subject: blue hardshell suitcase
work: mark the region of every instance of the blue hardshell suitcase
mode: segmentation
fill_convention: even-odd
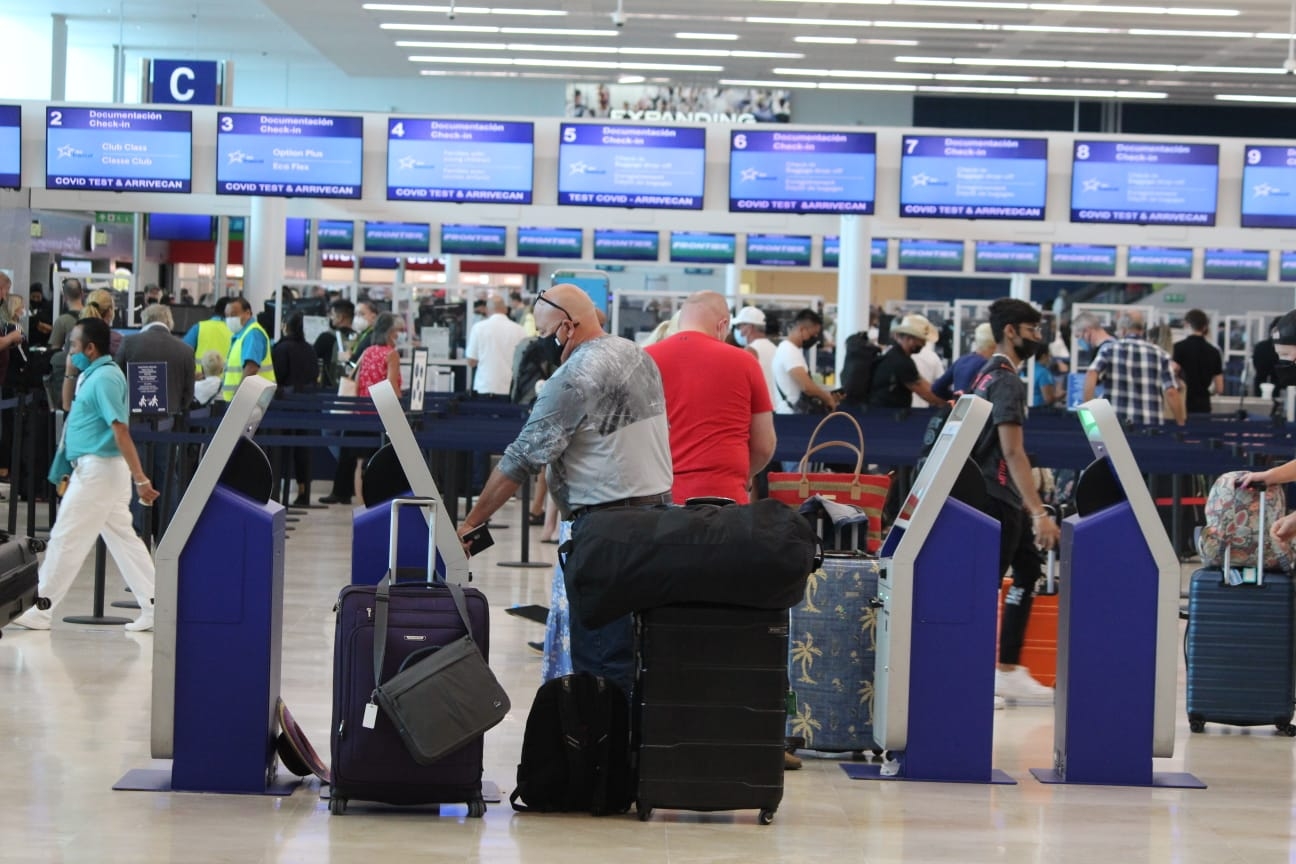
[[[804,600],[790,611],[789,684],[796,698],[795,710],[788,720],[788,736],[804,741],[805,748],[825,752],[877,751],[872,731],[874,665],[877,631],[877,610],[872,604],[876,597],[879,561],[859,555],[826,553],[822,567],[808,578]]]
[[[1296,736],[1296,726],[1291,723],[1296,702],[1296,632],[1296,594],[1290,574],[1257,570],[1253,581],[1244,581],[1240,572],[1231,568],[1226,554],[1223,569],[1198,569],[1191,577],[1185,645],[1187,711],[1192,732],[1203,732],[1207,721],[1240,726],[1272,725],[1286,735]],[[1262,529],[1256,561],[1264,562],[1264,538]],[[1262,494],[1259,525],[1265,525],[1264,498]]]

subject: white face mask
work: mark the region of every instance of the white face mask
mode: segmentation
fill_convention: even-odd
[[[402,331],[397,334],[396,344],[399,346],[407,345],[409,341],[409,333]]]
[[[235,316],[225,317],[225,322],[231,333],[237,335],[244,327],[241,317]]]
[[[749,344],[746,336],[740,328],[734,330],[734,335],[736,343],[741,347],[745,347]]]

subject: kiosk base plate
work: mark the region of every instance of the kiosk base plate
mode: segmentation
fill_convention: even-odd
[[[883,766],[878,764],[858,763],[845,763],[840,766],[851,780],[868,780],[924,782],[961,783],[987,783],[993,785],[1017,785],[1018,781],[1000,769],[992,769],[990,780],[962,780],[943,778],[916,778],[897,775],[893,776],[882,776],[881,771]]]
[[[254,793],[196,790],[175,790],[172,785],[172,774],[170,768],[152,768],[148,769],[134,769],[128,772],[112,786],[112,790],[117,791],[187,792],[198,794],[257,794],[275,797],[290,797],[302,783],[302,779],[297,777],[277,781],[269,786],[263,791]]]
[[[1207,788],[1207,784],[1188,772],[1153,772],[1151,787],[1168,788],[1203,789]],[[1094,783],[1086,783],[1065,780],[1054,768],[1031,768],[1030,773],[1040,783],[1052,785],[1057,784],[1142,787],[1146,784]]]

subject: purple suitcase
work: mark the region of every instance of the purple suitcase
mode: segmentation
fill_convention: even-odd
[[[482,737],[431,765],[420,765],[412,758],[387,716],[379,709],[373,729],[364,728],[363,719],[375,685],[373,671],[375,585],[351,585],[344,588],[338,598],[335,641],[330,813],[343,814],[350,799],[407,805],[467,803],[470,817],[482,817],[486,808],[482,799],[483,743]],[[390,590],[389,626],[382,678],[393,676],[408,656],[451,643],[464,635],[463,625],[446,586],[430,580],[431,565],[428,571],[397,569],[397,583]],[[474,638],[484,657],[489,658],[489,609],[485,596],[473,587],[463,587]],[[396,499],[392,509],[409,504],[428,506],[425,499]],[[397,513],[393,512],[391,550],[396,548]],[[429,537],[429,549],[435,551],[435,540]]]

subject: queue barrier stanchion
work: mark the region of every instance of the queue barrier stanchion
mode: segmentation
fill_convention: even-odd
[[[14,430],[10,443],[10,454],[9,501],[7,520],[7,529],[10,536],[17,536],[18,514],[18,491],[20,487],[18,480],[21,463],[21,436],[18,431],[20,415],[19,406],[22,400],[21,396],[11,400],[5,400],[3,411],[9,415],[4,419]]]
[[[521,502],[523,513],[521,520],[521,556],[519,561],[499,562],[496,566],[512,568],[548,568],[553,566],[551,562],[531,561],[529,555],[530,529],[529,509],[531,497],[531,479],[529,473],[522,483],[521,491],[522,495]]]
[[[99,626],[122,625],[129,623],[130,619],[105,615],[106,559],[106,545],[101,536],[96,542],[94,570],[94,586],[92,614],[88,616],[67,616],[63,618],[64,623]]]

